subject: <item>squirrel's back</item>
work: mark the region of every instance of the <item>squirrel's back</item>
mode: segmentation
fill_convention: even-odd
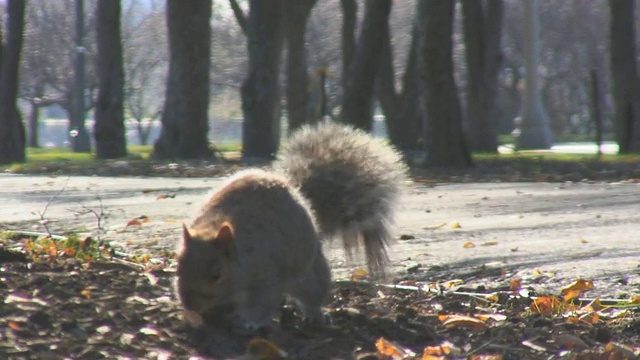
[[[349,251],[363,244],[370,270],[383,273],[387,260],[386,247],[391,238],[389,226],[393,221],[393,214],[406,181],[406,167],[400,154],[392,147],[364,132],[348,126],[331,122],[323,122],[318,124],[304,126],[291,135],[286,146],[279,154],[276,167],[285,173],[291,183],[299,187],[303,195],[309,200],[316,215],[316,219],[322,235],[326,237],[342,237],[345,248]]]

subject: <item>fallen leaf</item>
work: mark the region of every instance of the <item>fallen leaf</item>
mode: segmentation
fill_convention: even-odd
[[[446,223],[442,223],[440,224],[431,226],[427,226],[422,228],[424,230],[435,230],[443,227],[447,225]]]
[[[463,248],[474,248],[476,246],[473,242],[469,241],[468,241],[463,244]]]
[[[554,314],[558,314],[562,304],[558,298],[553,296],[543,296],[534,300],[530,306],[530,310],[534,313],[538,313],[546,316],[550,316]]]
[[[445,327],[457,327],[472,328],[485,329],[489,327],[484,321],[478,318],[469,316],[459,315],[439,315],[438,317],[439,319]]]
[[[583,350],[588,349],[589,346],[582,340],[578,337],[574,335],[570,334],[558,334],[552,336],[553,340],[559,347],[570,350],[576,350],[580,351]]]
[[[82,295],[87,299],[91,299],[91,291],[92,290],[84,288],[86,289],[84,289],[79,293]]]
[[[286,352],[280,349],[277,345],[272,342],[260,337],[252,338],[247,345],[246,350],[247,354],[251,355],[251,358],[257,360],[278,359],[286,357]]]
[[[494,246],[499,244],[499,242],[497,241],[486,241],[488,242],[481,243],[480,246]]]
[[[350,277],[351,281],[361,281],[369,275],[367,271],[361,268],[357,268],[352,272]]]
[[[591,280],[579,279],[573,283],[563,288],[561,293],[564,297],[564,301],[569,301],[576,298],[580,297],[584,291],[590,290],[594,288],[593,282]]]
[[[453,222],[450,226],[451,229],[456,229],[461,228],[461,224],[458,222]]]
[[[408,357],[415,356],[415,354],[409,350],[401,348],[396,344],[382,337],[380,337],[376,342],[376,348],[380,356],[390,357],[393,359],[404,359]]]

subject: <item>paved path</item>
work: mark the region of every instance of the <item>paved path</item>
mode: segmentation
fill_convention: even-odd
[[[538,183],[497,183],[493,184],[455,184],[430,187],[415,184],[411,189],[398,213],[397,236],[406,235],[414,239],[398,240],[391,250],[394,271],[403,274],[410,265],[421,264],[419,274],[427,279],[484,278],[488,275],[498,275],[506,269],[511,277],[515,275],[529,279],[536,269],[551,277],[535,287],[553,283],[552,290],[577,278],[594,278],[601,293],[614,297],[625,291],[634,291],[640,284],[640,185],[636,184]],[[196,212],[210,190],[220,184],[220,179],[61,177],[57,178],[0,174],[0,230],[13,229],[42,231],[37,212],[42,211],[49,202],[45,216],[55,231],[68,230],[93,231],[98,225],[94,214],[77,215],[87,209],[104,212],[103,225],[109,230],[106,236],[115,242],[152,248],[172,248],[180,233],[180,224]],[[349,264],[344,261],[342,252],[333,250],[327,252],[338,276],[347,274]],[[151,221],[140,226],[125,228],[127,221],[141,215],[147,215]],[[464,248],[465,242],[472,242],[476,247]],[[450,227],[453,222],[460,223],[459,229]],[[175,196],[158,200],[158,195]]]

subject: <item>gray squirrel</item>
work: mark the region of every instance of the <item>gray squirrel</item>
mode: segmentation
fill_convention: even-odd
[[[322,250],[321,240],[341,237],[344,249],[350,254],[357,250],[363,250],[371,273],[375,276],[383,274],[388,261],[387,247],[391,237],[389,228],[393,221],[393,213],[406,182],[407,170],[399,153],[382,141],[349,126],[330,122],[304,126],[291,134],[286,146],[280,153],[271,171],[251,169],[238,172],[210,197],[190,225],[183,228],[183,238],[179,245],[176,293],[186,311],[201,320],[229,318],[236,329],[256,329],[267,325],[280,307],[285,297],[294,299],[307,320],[317,324],[327,320],[322,310],[331,289],[331,271]]]

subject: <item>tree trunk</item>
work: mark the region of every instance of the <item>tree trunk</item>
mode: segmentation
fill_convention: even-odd
[[[552,134],[549,125],[549,117],[542,103],[540,92],[538,68],[539,60],[539,36],[538,32],[539,28],[538,9],[539,4],[537,0],[524,0],[524,7],[525,11],[524,18],[524,54],[526,66],[526,79],[521,113],[519,117],[516,121],[515,143],[517,149],[547,149],[551,147],[552,143]]]
[[[119,1],[105,0],[98,0],[96,13],[97,61],[97,69],[99,82],[97,103],[95,110],[95,121],[94,134],[96,142],[96,153],[98,159],[113,159],[127,156],[123,108],[123,95],[124,75],[121,36],[120,29],[120,17],[121,9]]]
[[[357,2],[354,0],[341,0],[342,13],[343,17],[341,38],[342,58],[342,83],[343,89],[346,89],[348,76],[351,62],[354,56],[356,44],[355,43],[355,35],[357,19]]]
[[[422,132],[422,113],[416,100],[419,96],[419,84],[417,74],[417,50],[418,38],[417,29],[414,24],[411,43],[400,94],[396,92],[393,60],[390,34],[387,27],[376,80],[376,94],[385,115],[385,121],[389,138],[392,144],[405,153],[420,149],[419,142]]]
[[[91,142],[85,124],[86,112],[85,103],[86,99],[85,94],[85,55],[86,49],[84,46],[84,39],[85,35],[84,26],[84,0],[75,0],[75,42],[74,75],[74,83],[72,99],[72,107],[70,112],[69,137],[73,152],[91,152]]]
[[[39,148],[39,112],[40,108],[34,100],[29,101],[29,106],[28,125],[28,129],[27,146],[35,148]]]
[[[287,17],[287,44],[288,50],[287,73],[287,86],[286,93],[287,97],[288,131],[290,132],[298,128],[303,124],[308,122],[309,82],[307,67],[305,40],[306,27],[309,15],[317,0],[287,0],[286,7]]]
[[[208,117],[209,93],[210,41],[211,34],[210,21],[212,14],[212,0],[167,0],[167,17],[170,57],[169,70],[165,96],[164,110],[161,118],[162,128],[160,136],[154,144],[154,157],[164,159],[185,159],[212,158],[213,152],[209,146],[208,138],[209,126]]]
[[[473,164],[463,131],[461,109],[454,77],[452,53],[452,36],[455,1],[424,0],[419,3],[418,16],[422,39],[419,53],[420,59],[420,68],[423,90],[421,101],[426,112],[427,121],[425,138],[426,142],[426,165],[440,167],[468,167]]]
[[[502,57],[500,46],[501,27],[504,8],[502,0],[488,0],[483,10],[483,2],[475,0],[462,0],[465,48],[468,72],[466,114],[468,127],[470,136],[469,141],[472,149],[476,151],[497,153],[497,134],[498,120],[493,116],[497,92],[497,75],[501,65]]]
[[[620,153],[640,152],[640,106],[638,96],[638,87],[640,83],[636,61],[636,56],[634,18],[634,6],[635,0],[609,0],[609,5],[611,18],[610,23],[610,53],[613,88],[613,95],[615,103],[615,131]]]
[[[250,5],[250,11],[248,25],[249,68],[248,75],[241,87],[242,107],[244,116],[243,131],[243,156],[250,158],[273,158],[277,152],[280,140],[280,106],[279,73],[284,31],[284,0],[251,0]]]
[[[375,80],[379,62],[379,55],[383,48],[386,31],[380,31],[387,28],[391,7],[391,0],[368,0],[365,4],[365,13],[357,46],[348,71],[341,116],[342,121],[367,131],[372,130],[372,105]]]
[[[7,4],[7,37],[5,47],[2,52],[2,62],[0,69],[0,164],[7,164],[25,161],[25,130],[17,109],[18,74],[23,40],[25,8],[25,0],[9,0]]]

